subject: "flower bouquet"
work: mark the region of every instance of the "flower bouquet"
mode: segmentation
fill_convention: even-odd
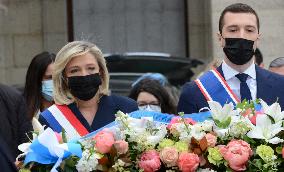
[[[119,111],[116,115],[116,125],[102,130],[94,134],[75,140],[68,140],[64,139],[64,134],[60,137],[49,129],[44,131],[34,139],[32,143],[21,149],[24,153],[25,159],[20,171],[42,171],[46,170],[57,171],[77,171],[81,172],[98,171],[116,171],[120,172],[125,171],[143,171],[147,172],[158,171],[181,171],[185,172],[200,171],[284,171],[283,127],[284,113],[281,109],[279,104],[275,103],[270,106],[260,99],[261,110],[256,109],[255,102],[249,102],[245,101],[234,107],[232,103],[226,104],[222,107],[218,102],[209,101],[209,109],[211,113],[211,118],[202,122],[196,122],[181,113],[177,116],[171,118],[171,123],[165,123],[157,121],[150,117],[133,118]],[[41,144],[41,149],[35,149],[37,143]]]

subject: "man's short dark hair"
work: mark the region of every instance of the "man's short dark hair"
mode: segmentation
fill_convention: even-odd
[[[257,49],[256,47],[255,54],[255,61],[257,65],[261,65],[259,64],[263,63],[263,57],[261,52],[258,47]]]
[[[269,68],[274,67],[280,67],[284,66],[284,57],[280,57],[275,59],[270,63]]]
[[[259,29],[260,25],[259,22],[259,18],[257,14],[254,9],[252,9],[249,5],[241,3],[236,3],[234,4],[233,4],[225,8],[221,14],[220,18],[219,19],[219,32],[222,33],[222,29],[224,25],[224,16],[227,12],[236,13],[250,13],[255,15],[257,20],[257,28],[259,33]]]

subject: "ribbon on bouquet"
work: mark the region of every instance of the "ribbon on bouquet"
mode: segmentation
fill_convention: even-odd
[[[135,118],[148,117],[153,117],[153,120],[158,122],[165,123],[170,123],[171,119],[174,117],[178,117],[178,116],[171,114],[162,113],[158,112],[150,111],[143,111],[139,110],[130,113],[129,116]],[[188,114],[184,114],[183,118],[190,118],[197,122],[201,122],[211,117],[211,115],[209,111],[205,111],[207,112],[203,112]]]
[[[82,156],[82,149],[80,144],[73,142],[71,142],[60,144],[56,136],[56,135],[52,129],[48,128],[43,132],[43,133],[39,135],[37,139],[32,142],[26,155],[25,159],[24,164],[26,164],[30,162],[37,162],[41,164],[54,164],[53,168],[52,168],[51,172],[57,172],[56,168],[59,166],[63,159],[64,159],[72,155],[78,156],[80,159]]]
[[[179,117],[177,116],[172,114],[160,113],[162,112],[149,111],[137,110],[128,114],[130,117],[140,119],[146,117],[153,117],[153,120],[156,122],[168,124],[174,116],[175,117]],[[189,114],[185,114],[184,113],[183,118],[190,118],[195,121],[198,122],[202,122],[206,120],[211,119],[211,113],[210,111],[207,111],[203,112]],[[114,121],[99,129],[88,134],[81,138],[82,139],[84,139],[95,136],[98,132],[106,128],[111,128],[118,124]],[[255,104],[255,109],[256,111],[260,111],[261,109],[261,105],[259,104]],[[210,109],[208,108],[207,108],[208,110]]]
[[[152,117],[153,119],[153,121],[161,123],[169,124],[171,120],[173,117],[177,117],[176,115],[163,113],[159,112],[149,111],[138,110],[133,112],[132,112],[129,114],[128,115],[133,118],[139,119],[147,117]],[[211,115],[209,111],[205,112],[203,112],[190,114],[186,114],[182,117],[186,118],[190,118],[195,121],[197,122],[201,122],[211,117]],[[110,128],[115,126],[116,125],[117,125],[116,121],[114,121],[99,129],[88,134],[81,138],[82,139],[84,139],[95,136],[98,132],[106,128]]]

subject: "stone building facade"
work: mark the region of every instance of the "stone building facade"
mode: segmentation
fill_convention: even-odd
[[[68,42],[68,35],[70,36],[70,31],[67,22],[68,17],[67,12],[68,3],[73,2],[74,5],[78,0],[0,0],[0,82],[5,84],[12,85],[24,84],[26,71],[32,57],[38,53],[45,51],[57,52],[62,46]],[[218,57],[222,58],[222,50],[219,45],[217,39],[216,34],[218,30],[218,22],[221,11],[228,5],[237,2],[243,2],[252,6],[258,12],[261,24],[260,31],[262,33],[259,47],[263,54],[266,68],[270,61],[277,57],[284,56],[284,50],[282,47],[284,44],[284,1],[282,0],[204,0],[174,0],[184,5],[185,11],[183,21],[186,25],[184,46],[181,50],[188,56],[201,59],[207,62],[211,61],[213,57]],[[118,2],[129,3],[142,2],[146,3],[148,1],[142,0],[80,0],[81,7],[95,2],[102,5],[106,4],[106,2],[115,4],[119,6]],[[169,0],[151,0],[160,3],[172,3],[175,1]],[[92,11],[95,15],[99,15],[99,11]],[[74,32],[79,27],[74,26]],[[85,18],[81,20],[86,20],[89,18]],[[110,40],[102,37],[102,39]],[[85,29],[90,31],[90,28]],[[77,8],[73,6],[73,9]]]

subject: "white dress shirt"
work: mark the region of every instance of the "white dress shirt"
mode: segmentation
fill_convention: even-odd
[[[240,100],[241,100],[240,91],[240,83],[239,79],[234,76],[240,73],[239,72],[232,68],[223,61],[222,65],[222,69],[224,76],[224,78],[228,84],[231,89],[239,99]],[[247,84],[250,90],[253,101],[254,100],[256,99],[257,89],[256,74],[255,65],[253,62],[250,67],[243,72],[244,73],[248,75],[249,75],[246,81]]]

